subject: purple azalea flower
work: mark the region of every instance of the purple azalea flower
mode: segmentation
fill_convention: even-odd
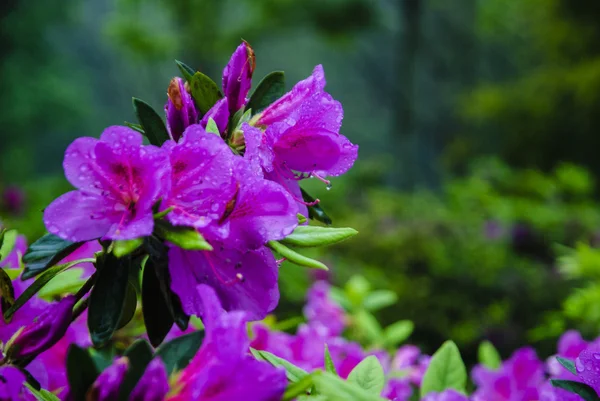
[[[206,329],[206,334],[203,345],[191,362],[178,376],[177,382],[173,387],[177,392],[166,399],[170,401],[225,401],[229,400],[268,401],[280,400],[285,390],[287,382],[284,370],[275,368],[266,363],[257,361],[247,353],[249,344],[246,327],[247,317],[245,313],[240,311],[224,313],[214,290],[207,285],[199,285],[197,289],[205,312],[202,316]]]
[[[20,188],[16,186],[9,186],[3,191],[2,198],[2,202],[5,209],[8,213],[15,215],[21,214],[23,212],[25,200],[25,196],[24,191]]]
[[[171,81],[168,88],[168,100],[165,107],[167,126],[171,137],[174,141],[178,141],[187,127],[198,122],[199,114],[197,110],[193,99],[191,95],[187,90],[185,81],[179,77],[175,77]]]
[[[71,322],[72,316],[72,310],[76,300],[73,295],[69,295],[57,303],[50,304],[31,322],[17,331],[15,335],[9,341],[10,345],[6,352],[7,356],[12,359],[21,359],[33,355],[38,354],[50,348],[62,338],[66,332]]]
[[[0,401],[21,401],[25,399],[25,394],[30,393],[25,389],[24,385],[26,378],[24,374],[19,369],[12,366],[2,366],[0,369]]]
[[[164,364],[160,358],[154,358],[147,367],[143,375],[131,393],[129,400],[132,401],[163,401],[169,390],[169,385],[167,372]]]
[[[411,396],[413,391],[410,383],[407,379],[401,378],[391,378],[386,384],[383,393],[383,397],[393,401],[408,401]]]
[[[87,398],[97,401],[112,401],[118,399],[119,390],[122,383],[129,368],[129,359],[126,357],[120,357],[109,367],[102,372],[97,378],[88,392]]]
[[[47,207],[44,214],[44,222],[49,232],[72,241],[86,241],[99,238],[114,239],[133,239],[151,234],[154,225],[152,207],[169,188],[169,177],[170,171],[167,154],[163,150],[150,145],[142,147],[142,137],[140,133],[124,127],[113,126],[106,129],[99,139],[84,137],[76,139],[67,149],[63,165],[67,179],[78,189],[64,194]]]
[[[504,362],[500,369],[496,370],[491,370],[483,366],[479,365],[474,368],[472,372],[472,379],[478,387],[477,391],[473,395],[473,401],[534,401],[539,400],[538,387],[542,385],[544,378],[543,364],[537,357],[535,351],[530,348],[522,348],[514,352],[510,359]]]
[[[238,110],[245,106],[247,102],[247,96],[251,86],[251,81],[255,66],[255,58],[254,51],[247,42],[242,42],[237,48],[232,55],[230,61],[223,70],[222,84],[223,92],[228,100],[230,114],[232,115]]]
[[[410,382],[419,387],[429,364],[431,357],[427,355],[423,355],[418,347],[413,345],[404,345],[398,349],[391,363],[391,370],[396,371],[405,372]]]
[[[576,369],[578,378],[591,387],[600,395],[600,347],[596,346],[591,346],[580,353],[575,362]]]
[[[27,242],[26,238],[22,235],[18,235],[15,241],[15,244],[13,248],[6,258],[3,259],[0,263],[0,268],[18,269],[20,268],[21,260],[22,256],[26,253],[27,249]]]
[[[206,133],[200,125],[192,125],[184,132],[183,137],[178,145],[172,141],[166,141],[163,147],[169,154],[171,166],[171,177],[172,187],[170,195],[162,202],[162,209],[174,208],[167,216],[168,220],[173,224],[199,228],[207,226],[211,221],[221,218],[229,201],[233,197],[236,188],[232,170],[233,166],[234,156],[228,146],[217,136]]]
[[[229,119],[228,99],[225,97],[216,102],[213,106],[203,117],[200,122],[200,125],[205,128],[208,124],[208,120],[212,118],[215,122],[221,134],[225,133],[228,125]]]
[[[468,401],[468,397],[452,389],[448,389],[440,393],[429,393],[422,401]]]
[[[344,310],[339,305],[332,301],[329,295],[330,287],[328,282],[320,281],[313,284],[309,290],[307,296],[307,302],[304,308],[304,314],[311,324],[321,324],[329,330],[330,335],[335,336],[340,335],[346,326],[346,319]]]

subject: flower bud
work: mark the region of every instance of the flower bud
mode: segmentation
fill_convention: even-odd
[[[121,385],[129,368],[129,359],[126,357],[120,357],[109,367],[102,372],[88,391],[86,395],[86,401],[112,401],[118,399],[119,391]]]
[[[154,358],[147,367],[142,377],[135,387],[130,396],[129,401],[162,401],[169,391],[169,385],[167,372],[164,364],[160,358]]]
[[[76,301],[75,296],[71,295],[64,298],[57,303],[48,305],[29,325],[23,327],[8,341],[6,354],[9,359],[14,360],[36,355],[41,353],[50,348],[63,337],[71,322],[72,318],[72,310]]]
[[[238,47],[233,54],[229,62],[226,66],[223,72],[222,85],[225,96],[228,100],[230,114],[232,115],[246,104],[246,97],[250,89],[252,76],[255,68],[255,58],[254,51],[247,42],[243,42]]]
[[[203,117],[200,122],[200,125],[205,128],[206,128],[209,119],[212,118],[217,126],[221,134],[225,133],[229,120],[228,100],[226,97],[219,100]]]
[[[165,108],[167,119],[167,126],[173,140],[178,141],[187,127],[198,122],[199,115],[192,97],[186,89],[184,81],[178,77],[172,79],[168,88],[168,101]]]

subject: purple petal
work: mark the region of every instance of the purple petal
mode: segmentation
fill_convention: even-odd
[[[129,361],[127,357],[121,357],[115,361],[112,365],[103,371],[98,377],[89,391],[91,392],[91,399],[99,401],[112,401],[118,398],[119,390],[127,372],[129,367]]]
[[[18,235],[15,242],[14,246],[10,254],[5,257],[0,264],[0,268],[6,268],[19,269],[21,261],[22,256],[26,253],[27,249],[27,241],[24,235]]]
[[[131,401],[163,401],[169,390],[169,385],[167,372],[164,364],[159,357],[153,359],[147,367],[144,373],[132,392],[129,399]]]
[[[290,178],[286,178],[285,173],[280,168],[276,168],[270,173],[265,173],[265,178],[275,182],[281,185],[292,197],[296,203],[297,208],[299,213],[308,218],[308,209],[305,203],[304,203],[300,186],[298,180]]]
[[[167,142],[165,147],[170,153],[170,160],[172,167],[172,188],[170,196],[162,203],[163,210],[171,206],[175,209],[168,214],[169,221],[176,225],[192,226],[197,228],[204,227],[214,220],[219,219],[224,212],[227,204],[235,192],[235,185],[232,172],[233,160],[233,155],[227,145],[216,135],[206,133],[200,125],[194,125],[187,129],[180,143],[176,145]]]
[[[314,284],[309,290],[307,296],[307,301],[303,312],[310,324],[319,324],[327,328],[331,336],[340,336],[346,325],[345,311],[339,305],[332,301],[329,295],[330,291],[330,285],[322,280]]]
[[[279,293],[277,283],[278,269],[273,256],[267,248],[263,247],[253,251],[242,252],[226,248],[221,243],[213,243],[214,251],[185,251],[175,247],[171,248],[169,252],[169,268],[172,279],[171,288],[180,297],[184,311],[189,314],[203,316],[206,311],[196,289],[198,284],[207,284],[215,290],[224,309],[228,311],[238,310],[247,312],[249,320],[257,320],[263,318],[278,305]]]
[[[575,330],[569,330],[564,333],[560,338],[558,342],[558,354],[565,358],[574,359],[583,351],[588,347],[588,343],[584,340],[579,332]]]
[[[255,66],[254,52],[248,43],[244,42],[237,47],[230,60],[224,69],[222,81],[223,91],[228,100],[230,113],[232,115],[246,104],[246,97],[250,89],[252,76]]]
[[[251,126],[247,123],[244,123],[241,128],[244,135],[245,149],[244,158],[250,162],[255,163],[262,167],[265,171],[270,172],[273,168],[274,155],[271,146],[267,142],[267,138],[261,130]]]
[[[197,123],[199,115],[192,97],[185,87],[185,83],[180,77],[174,77],[171,81],[167,91],[168,95],[168,100],[165,106],[165,110],[167,118],[167,127],[173,140],[178,141],[187,127]]]
[[[600,371],[600,350],[596,347],[591,347],[581,352],[575,362],[576,370],[579,378],[585,383],[592,387],[596,392],[600,394],[600,376],[598,372]]]
[[[17,401],[22,400],[25,393],[24,385],[26,378],[24,374],[17,368],[12,366],[2,366],[0,369],[0,394],[4,397],[3,400],[10,401]]]
[[[226,97],[221,99],[205,114],[200,122],[200,125],[205,128],[210,118],[214,120],[218,128],[220,133],[225,133],[226,131],[229,119],[228,99]]]

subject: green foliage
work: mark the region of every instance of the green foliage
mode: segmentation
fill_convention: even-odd
[[[446,341],[433,355],[422,381],[420,392],[422,398],[431,392],[442,392],[447,389],[452,389],[464,393],[467,381],[467,372],[459,351],[456,345],[451,341]]]
[[[370,394],[379,395],[383,390],[385,383],[385,375],[382,367],[376,356],[371,355],[367,357],[354,367],[348,376],[347,381],[351,383],[356,383],[361,388]]]

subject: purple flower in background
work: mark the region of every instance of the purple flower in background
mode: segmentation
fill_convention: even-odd
[[[168,100],[165,107],[167,126],[171,137],[174,141],[178,141],[187,127],[198,122],[199,114],[197,110],[193,99],[191,95],[187,90],[185,85],[185,81],[178,77],[174,77],[171,81],[168,88]]]
[[[197,289],[205,312],[202,316],[206,329],[206,335],[202,346],[191,362],[179,375],[175,385],[176,393],[169,397],[168,401],[224,401],[228,400],[269,401],[280,400],[285,390],[287,381],[284,369],[275,368],[266,363],[258,361],[248,354],[249,344],[246,327],[247,317],[245,313],[239,311],[227,313],[223,312],[218,299],[213,289],[205,285],[199,285]]]
[[[390,400],[395,401],[408,401],[413,391],[410,383],[407,379],[401,378],[390,378],[386,384],[386,386],[383,391],[382,396]]]
[[[419,387],[429,364],[431,357],[427,355],[421,354],[419,347],[412,345],[404,345],[398,349],[391,363],[391,371],[404,372],[411,383]]]
[[[44,214],[44,222],[49,232],[72,241],[86,241],[99,238],[114,239],[133,239],[151,234],[154,225],[152,207],[169,188],[170,167],[167,154],[161,149],[150,145],[142,147],[142,136],[137,132],[124,127],[113,126],[106,129],[99,139],[84,137],[76,139],[67,149],[63,165],[67,179],[78,189],[64,194],[47,207]]]
[[[26,377],[19,369],[12,366],[2,366],[0,369],[0,401],[21,401],[25,399],[23,395],[29,392],[25,390],[24,384],[26,379]]]
[[[25,195],[22,189],[16,186],[9,186],[3,191],[2,198],[2,203],[5,210],[10,214],[17,215],[23,213],[25,199]]]
[[[18,269],[20,268],[21,260],[22,256],[26,253],[27,249],[27,241],[24,235],[18,235],[13,248],[6,258],[3,259],[0,263],[0,268]]]
[[[307,302],[304,308],[304,314],[311,324],[319,324],[325,327],[329,330],[329,334],[333,336],[340,336],[346,325],[345,311],[339,305],[332,301],[329,295],[330,291],[330,285],[322,280],[313,284],[309,290],[307,296]]]
[[[225,97],[216,102],[214,106],[201,118],[200,124],[204,129],[207,126],[209,119],[213,119],[215,122],[221,134],[225,133],[229,120],[228,99]]]
[[[6,352],[7,356],[12,359],[20,359],[43,352],[51,347],[62,338],[71,322],[72,316],[72,310],[76,300],[73,295],[69,295],[57,303],[50,304],[28,324],[17,331],[15,335],[9,341],[10,345]]]
[[[544,378],[543,366],[542,362],[538,359],[534,350],[530,348],[521,348],[513,353],[511,358],[503,363],[500,369],[496,370],[492,370],[480,365],[476,366],[472,371],[472,378],[478,388],[473,395],[473,401],[534,401],[539,400],[538,387],[542,385]]]
[[[227,145],[218,137],[213,134],[207,134],[200,125],[193,125],[186,130],[181,141],[177,144],[170,140],[162,146],[169,154],[171,166],[171,177],[172,187],[170,195],[162,202],[162,209],[174,208],[167,216],[168,220],[175,225],[189,226],[199,228],[207,226],[211,221],[221,218],[229,201],[233,197],[236,188],[233,176],[233,155]]]
[[[160,358],[154,358],[147,367],[140,380],[135,387],[132,392],[129,399],[131,401],[163,401],[169,390],[169,384],[167,372],[164,364]]]
[[[423,397],[423,401],[468,401],[468,398],[464,395],[452,389],[448,389],[440,393],[429,393],[424,399]]]
[[[180,298],[185,313],[201,316],[205,313],[204,305],[200,300],[196,288],[198,284],[206,284],[212,287],[218,296],[225,311],[242,310],[246,312],[251,320],[258,320],[263,318],[276,307],[279,300],[279,292],[277,284],[278,274],[278,268],[274,257],[268,248],[262,247],[256,250],[239,251],[231,248],[227,248],[223,243],[213,242],[213,251],[186,251],[176,247],[172,247],[169,252],[169,269],[172,279],[171,288]]]
[[[102,372],[97,378],[88,392],[87,398],[97,401],[112,401],[117,399],[118,397],[120,387],[124,379],[129,367],[129,361],[127,357],[120,357],[109,367]]]
[[[255,66],[255,58],[254,51],[247,42],[243,42],[237,48],[232,55],[230,60],[223,71],[222,84],[223,92],[228,100],[230,114],[232,115],[238,110],[245,106],[247,102],[247,96],[251,86],[251,81]]]

